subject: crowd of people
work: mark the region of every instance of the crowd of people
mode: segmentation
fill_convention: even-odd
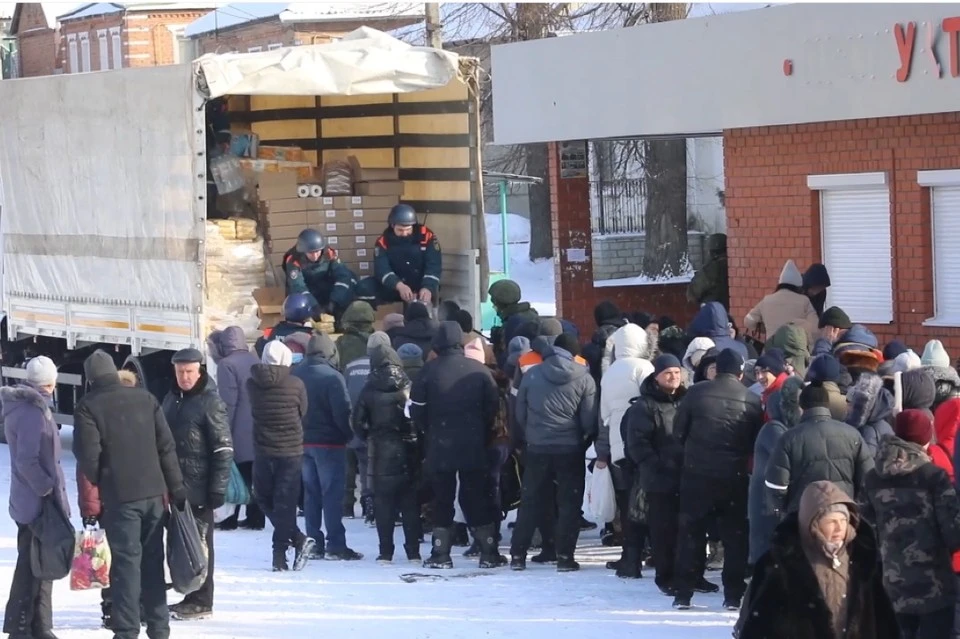
[[[273,527],[272,570],[301,570],[313,559],[352,561],[364,558],[348,546],[342,518],[354,516],[358,492],[361,516],[378,530],[378,562],[394,561],[397,526],[402,527],[403,559],[437,569],[454,567],[453,547],[466,545],[481,567],[526,570],[529,550],[540,549],[530,560],[568,573],[580,569],[575,557],[588,475],[608,468],[616,497],[615,520],[602,523],[604,543],[621,546],[621,558],[606,565],[620,578],[636,579],[649,567],[657,587],[680,610],[690,609],[695,594],[721,592],[725,610],[741,611],[735,634],[742,639],[953,638],[960,566],[960,508],[954,483],[954,442],[960,418],[960,380],[940,340],[930,340],[918,355],[896,339],[884,345],[838,307],[823,308],[830,277],[820,264],[803,274],[788,260],[776,289],[746,315],[744,336],[719,298],[703,302],[686,331],[668,317],[624,312],[609,301],[598,304],[589,340],[568,320],[540,317],[515,282],[500,279],[488,291],[500,321],[488,339],[477,331],[470,313],[447,301],[432,309],[414,300],[375,330],[373,307],[356,300],[342,314],[343,333],[335,339],[308,326],[316,311],[307,295],[294,292],[284,303],[285,322],[250,351],[238,326],[215,332],[207,340],[217,379],[207,373],[200,350],[186,349],[173,356],[175,383],[160,403],[102,351],[93,352],[84,366],[90,389],[76,409],[74,439],[83,523],[105,528],[113,554],[110,589],[103,596],[103,622],[120,639],[137,637],[142,619],[154,639],[169,637],[169,618],[198,619],[213,613],[215,529],[262,529],[268,519]],[[49,409],[57,367],[40,356],[28,363],[24,384],[0,391],[13,464],[9,512],[19,525],[19,558],[3,627],[13,638],[52,638],[49,586],[29,574],[30,523],[48,496],[69,512],[59,460],[59,439]],[[203,587],[168,608],[163,573],[163,525],[166,507],[192,508],[207,547],[209,567]],[[256,498],[215,525],[213,511],[222,508],[233,463]],[[722,565],[721,584],[707,581],[708,546]],[[519,508],[509,544],[503,543],[505,514]],[[430,555],[420,555],[428,534]]]

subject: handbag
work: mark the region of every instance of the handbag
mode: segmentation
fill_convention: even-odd
[[[231,462],[231,466],[229,478],[225,493],[224,500],[226,504],[243,505],[248,505],[251,501],[251,495],[246,483],[235,462]]]
[[[207,547],[201,536],[189,502],[186,502],[183,511],[171,504],[171,514],[167,526],[167,563],[173,587],[178,593],[186,595],[199,589],[206,579],[208,567]]]
[[[32,534],[30,552],[31,570],[35,578],[42,581],[54,581],[64,578],[70,573],[76,544],[76,531],[58,500],[50,494],[42,499],[40,515],[28,526]]]

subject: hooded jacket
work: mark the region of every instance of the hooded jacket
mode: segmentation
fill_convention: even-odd
[[[423,352],[425,360],[429,358],[432,347],[432,341],[437,332],[437,323],[430,318],[428,309],[422,304],[408,304],[404,314],[404,326],[393,329],[390,335],[392,347],[396,350],[406,343],[413,343],[419,346]]]
[[[871,528],[858,517],[856,504],[842,490],[828,482],[816,482],[805,494],[800,512],[789,515],[776,529],[769,551],[756,564],[747,596],[741,609],[739,639],[899,639],[900,631],[893,609],[883,587],[876,536]],[[830,505],[843,503],[852,513],[847,542],[842,553],[838,578],[847,580],[847,587],[841,598],[828,600],[817,576],[830,569],[826,554],[815,546],[810,527]],[[837,627],[846,627],[845,635],[838,636]],[[842,617],[835,620],[835,611]]]
[[[242,327],[232,326],[220,331],[213,331],[207,341],[211,357],[216,364],[217,388],[226,408],[234,450],[234,460],[238,463],[252,462],[254,458],[253,421],[247,385],[247,381],[250,377],[252,367],[259,363],[258,358],[249,350]]]
[[[425,364],[411,388],[410,398],[411,402],[410,413],[419,431],[425,433],[426,449],[426,468],[431,472],[449,472],[487,469],[487,446],[492,438],[499,405],[498,389],[491,373],[483,364],[463,357],[462,330],[456,322],[446,321],[440,324],[431,347],[438,356]]]
[[[604,374],[601,380],[599,408],[600,412],[600,421],[595,447],[599,459],[608,463],[616,463],[625,458],[625,443],[622,438],[620,425],[633,400],[640,396],[641,385],[645,378],[654,372],[653,365],[650,361],[651,349],[647,332],[636,324],[627,324],[614,333],[611,339],[618,357]]]
[[[584,452],[587,441],[595,437],[597,428],[597,408],[596,387],[587,367],[574,360],[574,356],[560,348],[551,347],[546,350],[543,363],[529,370],[520,385],[516,401],[516,414],[514,440],[517,444],[526,444],[527,452],[538,454],[562,454]]]
[[[176,496],[184,494],[184,481],[177,455],[177,446],[161,406],[153,395],[144,389],[126,387],[120,384],[115,363],[110,355],[98,349],[84,361],[84,375],[90,386],[74,410],[74,433],[73,450],[79,469],[99,490],[100,499],[107,507],[162,496],[166,493]]]
[[[717,349],[721,351],[729,348],[737,352],[745,360],[750,358],[745,344],[730,337],[728,325],[729,321],[727,313],[723,306],[717,302],[710,302],[701,307],[691,324],[688,332],[691,337],[707,337],[713,340]]]
[[[892,394],[883,387],[882,379],[877,375],[864,372],[847,392],[848,411],[845,422],[860,431],[871,458],[876,458],[883,438],[895,434],[892,427],[894,402]]]
[[[826,266],[818,262],[810,265],[803,275],[802,281],[804,290],[811,302],[819,317],[823,315],[826,299],[827,292],[824,290],[816,295],[809,293],[809,289],[816,287],[830,288],[831,282]]]
[[[955,488],[945,472],[932,463],[930,458],[919,445],[893,437],[882,441],[876,468],[867,474],[863,491],[864,517],[874,522],[879,537],[885,587],[897,613],[923,615],[954,605],[956,597],[956,580],[951,565],[951,554],[960,550],[960,505]]]
[[[767,336],[773,336],[784,325],[793,321],[806,330],[810,342],[814,342],[817,336],[819,321],[819,317],[809,298],[802,291],[802,277],[793,260],[787,260],[781,273],[776,292],[767,295],[745,316],[744,325],[748,330],[755,331],[762,325]]]
[[[954,368],[949,366],[945,367],[937,366],[924,366],[925,370],[928,370],[934,379],[935,387],[935,397],[932,408],[935,411],[940,404],[953,398],[960,397],[960,376]]]
[[[325,347],[319,352],[308,354],[302,362],[292,368],[291,373],[302,381],[307,394],[307,410],[303,418],[303,443],[305,447],[334,448],[342,448],[353,438],[351,426],[351,401],[344,378],[331,361],[336,361],[337,350],[332,341],[325,335],[313,337],[312,345],[321,341]]]
[[[375,314],[374,310],[368,303],[361,301],[355,301],[348,306],[341,319],[343,334],[336,340],[336,349],[339,355],[338,367],[342,370],[352,362],[356,360],[367,356],[367,340],[374,331]]]
[[[935,438],[927,451],[935,465],[945,471],[952,484],[955,484],[955,443],[960,416],[960,398],[953,398],[942,403],[936,410],[934,414]],[[960,552],[953,555],[953,569],[955,573],[960,573]]]
[[[648,375],[642,383],[640,397],[630,407],[625,414],[621,425],[628,458],[636,466],[638,479],[643,489],[649,493],[666,494],[676,494],[679,490],[683,467],[683,442],[676,436],[674,425],[678,407],[687,392],[681,385],[673,395],[669,395],[658,385],[655,375]]]
[[[595,308],[595,317],[597,321],[597,327],[591,337],[591,341],[582,348],[582,356],[587,361],[591,375],[599,387],[603,374],[613,359],[612,355],[613,345],[610,339],[615,332],[627,324],[626,320],[622,316],[609,314],[600,316]]]
[[[780,327],[767,342],[765,349],[778,348],[784,353],[785,362],[793,367],[797,375],[803,378],[810,364],[811,356],[808,346],[808,335],[803,326],[795,323],[789,323]]]
[[[290,458],[302,455],[304,436],[302,420],[308,410],[308,400],[306,388],[300,379],[292,375],[290,367],[279,365],[257,364],[252,370],[252,375],[248,383],[251,399],[254,422],[254,437],[258,457]]]

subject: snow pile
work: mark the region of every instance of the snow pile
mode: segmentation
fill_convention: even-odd
[[[531,303],[542,316],[556,316],[556,305],[554,259],[544,259],[533,261],[529,260],[530,220],[518,214],[507,213],[507,235],[510,270],[508,275],[520,285],[525,300]],[[500,214],[485,214],[485,223],[489,254],[489,267],[492,272],[503,272],[503,240]]]

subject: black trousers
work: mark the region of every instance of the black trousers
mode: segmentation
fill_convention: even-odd
[[[681,484],[679,526],[674,585],[679,596],[693,596],[693,590],[700,576],[706,550],[706,532],[711,515],[717,516],[720,540],[724,547],[724,562],[722,576],[724,597],[736,599],[742,598],[746,587],[745,581],[748,561],[749,529],[747,514],[748,476],[723,479],[695,475],[685,472]]]
[[[655,580],[657,585],[663,587],[672,586],[674,579],[674,569],[676,558],[679,519],[679,498],[677,494],[663,493],[647,493],[647,519],[652,551],[652,556],[656,575]],[[703,573],[702,567],[697,574],[698,579]]]
[[[141,605],[148,636],[152,639],[166,639],[170,636],[164,565],[164,531],[167,515],[161,496],[149,499],[115,505],[105,505],[102,521],[109,541],[112,557],[110,598],[112,602],[112,625],[115,639],[136,639],[140,635]],[[209,517],[212,523],[212,509]]]
[[[540,454],[527,452],[525,459],[520,506],[512,538],[511,554],[515,556],[526,556],[533,534],[544,508],[556,508],[557,514],[554,540],[557,556],[573,558],[579,534],[579,521],[584,492],[585,470],[582,453]],[[551,494],[552,483],[555,487]]]
[[[274,528],[272,540],[274,550],[286,551],[302,533],[297,526],[297,504],[302,492],[302,477],[303,457],[299,456],[286,458],[258,456],[254,463],[254,482],[255,490],[260,507]]]
[[[18,555],[4,618],[3,631],[12,634],[23,634],[28,636],[52,629],[52,582],[38,580],[33,576],[30,558],[30,550],[34,537],[27,525],[17,524],[18,529],[17,540]]]
[[[402,515],[402,522],[404,537],[404,548],[408,551],[419,551],[419,541],[422,533],[416,481],[408,477],[376,477],[374,481],[374,514],[379,540],[379,549],[381,554],[391,556],[394,551],[394,533],[398,513]]]
[[[943,609],[922,615],[898,614],[896,616],[901,629],[901,639],[951,639],[953,635],[955,608],[951,606]]]
[[[455,513],[454,500],[458,499],[468,525],[473,528],[484,526],[495,522],[494,503],[488,469],[482,468],[478,470],[437,472],[430,474],[434,500],[433,517],[434,528],[449,528],[453,526]],[[457,494],[457,482],[458,476],[460,483],[459,494]]]
[[[201,537],[204,541],[208,552],[208,567],[205,581],[198,590],[185,596],[183,601],[202,607],[212,609],[214,597],[214,570],[215,566],[214,545],[214,509],[200,506],[191,506]]]

